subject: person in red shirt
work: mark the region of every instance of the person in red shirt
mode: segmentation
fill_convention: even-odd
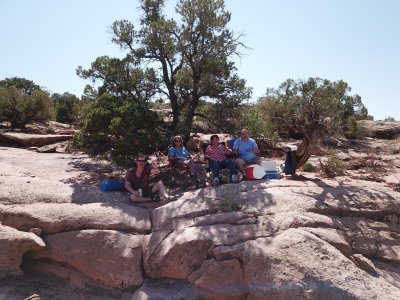
[[[218,135],[212,135],[210,139],[211,144],[206,148],[205,155],[209,160],[209,165],[211,169],[213,176],[213,184],[218,186],[219,182],[219,173],[221,168],[229,168],[230,172],[231,180],[233,182],[237,182],[236,171],[235,165],[233,160],[227,157],[226,155],[231,155],[232,151],[223,145],[219,144],[219,139]]]
[[[155,162],[150,165],[144,155],[139,155],[136,160],[136,166],[130,169],[127,174],[125,180],[125,187],[127,191],[131,193],[130,200],[134,202],[139,202],[152,201],[151,197],[155,194],[159,193],[161,199],[165,202],[169,200],[169,197],[166,191],[164,184],[160,181],[151,185],[150,186],[149,180],[150,176],[158,174],[159,170]]]

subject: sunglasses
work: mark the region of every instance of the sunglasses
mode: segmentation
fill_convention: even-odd
[[[180,142],[181,143],[183,141],[179,140],[175,140],[174,142]]]
[[[136,161],[138,162],[145,162],[145,160],[143,160],[139,159],[139,160]]]

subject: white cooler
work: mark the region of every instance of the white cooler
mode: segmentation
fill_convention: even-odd
[[[266,161],[262,161],[261,163],[262,168],[263,167],[266,172],[275,172],[277,169],[277,164],[275,160],[270,160]]]

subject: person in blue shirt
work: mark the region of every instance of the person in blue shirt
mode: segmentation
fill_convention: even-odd
[[[195,183],[197,189],[199,186],[199,177],[198,170],[197,166],[190,153],[183,145],[183,140],[181,136],[178,135],[173,138],[173,146],[169,150],[169,159],[173,166],[178,166],[181,164],[188,165],[190,175],[193,183]]]
[[[245,165],[256,164],[261,164],[261,157],[257,156],[260,152],[256,143],[255,140],[249,137],[249,133],[246,129],[242,129],[240,134],[240,138],[235,141],[233,148],[234,153],[237,154],[241,158],[236,159],[236,164],[239,170],[245,178]]]

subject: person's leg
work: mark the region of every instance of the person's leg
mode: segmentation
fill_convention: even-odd
[[[245,167],[244,169],[245,164],[244,160],[240,158],[237,158],[235,162],[240,172],[244,175],[245,175]]]
[[[184,161],[187,166],[188,164],[189,169],[189,173],[191,177],[192,181],[196,186],[197,189],[199,186],[199,175],[197,165],[193,159],[192,159]]]
[[[136,190],[135,193],[130,194],[130,200],[133,202],[146,202],[151,201],[151,198],[148,198],[140,196],[138,192]]]
[[[246,163],[250,165],[252,164],[256,164],[261,165],[261,157],[257,157],[257,156],[255,157],[249,161],[246,161]]]
[[[218,161],[213,160],[209,160],[209,165],[213,175],[213,178],[219,178],[220,168],[220,162]]]
[[[165,186],[161,180],[153,185],[152,190],[153,193],[158,192],[162,199],[162,200],[166,201],[165,200],[169,199],[169,197],[166,190]]]
[[[195,176],[196,179],[198,179],[199,175],[197,165],[193,159],[190,159],[189,162],[189,167],[191,176]]]
[[[195,166],[194,166],[195,164],[193,160],[191,159],[187,159],[189,160],[185,160],[183,163],[188,167],[188,171],[190,176],[195,176]]]
[[[213,182],[212,180],[213,185],[219,185],[220,182],[219,179],[221,164],[221,162],[213,160],[210,160],[209,162],[211,170],[212,170],[213,178]]]
[[[221,167],[224,168],[228,168],[230,172],[230,176],[236,175],[236,169],[234,161],[228,158],[226,159],[221,163]]]

